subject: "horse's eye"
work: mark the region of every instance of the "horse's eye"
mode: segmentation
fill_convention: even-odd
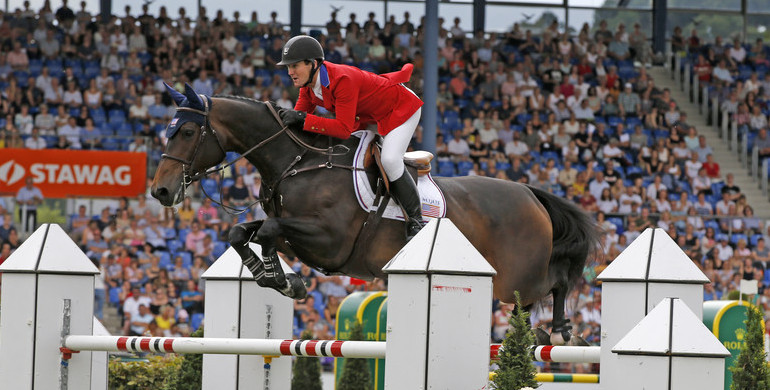
[[[192,130],[186,130],[184,133],[185,137],[192,137],[194,135],[194,131]]]

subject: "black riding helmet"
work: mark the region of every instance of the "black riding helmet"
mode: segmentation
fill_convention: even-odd
[[[282,60],[276,65],[287,65],[306,60],[314,60],[324,61],[324,52],[319,42],[312,37],[305,35],[298,35],[287,41],[282,50]]]
[[[324,54],[323,49],[318,41],[312,37],[305,35],[298,35],[288,40],[284,46],[282,52],[282,60],[276,65],[288,65],[302,61],[307,61],[318,60],[318,66],[314,64],[311,70],[308,82],[303,86],[307,86],[311,81],[319,65],[324,59]]]

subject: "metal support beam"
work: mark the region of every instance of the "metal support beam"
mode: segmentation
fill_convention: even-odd
[[[473,31],[474,35],[477,31],[485,31],[485,12],[486,0],[473,0]]]
[[[101,23],[106,24],[110,22],[112,11],[111,13],[112,0],[101,0],[99,1],[100,9],[100,19]]]
[[[438,0],[426,0],[425,5],[424,48],[423,46],[424,66],[423,71],[424,75],[423,96],[424,105],[422,111],[422,122],[423,126],[422,147],[425,150],[435,154],[437,119],[436,107],[438,84]]]
[[[653,0],[652,5],[652,37],[653,53],[665,52],[666,39],[667,9],[667,0]]]
[[[290,0],[290,27],[291,35],[294,36],[301,34],[302,18],[302,0]]]

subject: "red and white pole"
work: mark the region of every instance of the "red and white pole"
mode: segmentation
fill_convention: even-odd
[[[183,338],[104,336],[84,336],[72,335],[65,338],[63,346],[73,351],[143,352],[160,353],[202,354],[228,354],[278,356],[320,356],[358,358],[368,358],[385,359],[386,342],[323,340],[285,340],[263,339],[199,338]]]

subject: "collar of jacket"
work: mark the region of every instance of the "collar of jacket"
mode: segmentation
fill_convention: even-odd
[[[319,70],[319,75],[321,83],[323,87],[328,88],[330,84],[330,82],[327,68],[325,64],[322,64]]]

